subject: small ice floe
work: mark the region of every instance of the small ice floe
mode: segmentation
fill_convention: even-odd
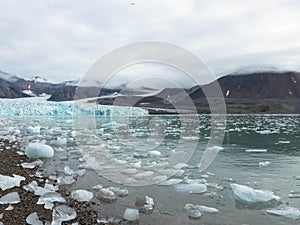
[[[63,177],[58,177],[57,182],[59,185],[69,185],[75,182],[75,181],[73,177],[74,176],[65,176]]]
[[[80,169],[92,170],[92,167],[86,162],[81,163],[78,167]]]
[[[30,144],[26,147],[25,152],[28,158],[34,159],[41,158],[50,158],[54,156],[54,151],[52,147],[51,146],[40,143],[28,143]]]
[[[35,134],[39,134],[40,132],[40,126],[36,126],[34,127],[30,126],[26,128],[26,130],[28,133]]]
[[[299,219],[300,219],[300,211],[296,208],[288,206],[282,206],[272,209],[271,209],[265,211],[270,214],[284,217],[296,220]]]
[[[61,206],[58,206],[53,210],[52,215],[53,220],[51,224],[52,225],[61,225],[61,222],[69,221],[75,219],[77,216],[77,214],[75,210],[68,206],[63,205],[59,205]]]
[[[287,140],[281,140],[276,143],[281,144],[289,144],[291,142]]]
[[[13,174],[13,177],[2,175],[0,173],[0,186],[1,190],[4,190],[2,191],[15,187],[20,187],[20,183],[25,180],[25,177]]]
[[[201,194],[206,192],[207,190],[207,186],[205,184],[199,183],[188,183],[186,184],[177,184],[175,187],[175,188],[177,191],[186,192],[192,194]]]
[[[137,209],[133,209],[127,208],[125,211],[124,216],[123,216],[125,220],[130,221],[135,221],[139,220],[139,211]]]
[[[134,175],[133,174],[133,178],[137,179],[138,180],[145,180],[152,176],[153,176],[154,172],[152,171],[147,171],[139,173],[138,173]]]
[[[42,160],[38,160],[30,163],[25,162],[21,164],[22,168],[27,169],[32,169],[36,167],[37,166],[39,166],[43,164],[43,161]]]
[[[56,145],[59,146],[65,146],[67,143],[67,138],[64,138],[58,137],[56,141]]]
[[[16,204],[20,203],[21,200],[20,199],[18,192],[13,192],[8,194],[7,194],[0,198],[0,204]]]
[[[158,185],[163,186],[169,186],[178,184],[182,182],[184,180],[180,179],[168,179],[170,180],[166,180],[162,182],[158,183]]]
[[[116,195],[110,190],[106,188],[101,188],[103,189],[100,189],[96,197],[98,199],[104,202],[110,203],[111,202],[115,201],[116,199]]]
[[[224,188],[224,187],[216,183],[205,183],[207,187],[213,188],[221,190],[225,189]]]
[[[4,210],[9,211],[10,211],[14,209],[15,208],[11,205],[10,205]]]
[[[67,175],[71,175],[75,172],[68,166],[65,166],[64,169],[64,173]]]
[[[296,180],[300,180],[300,176],[294,176],[295,181]]]
[[[267,149],[248,149],[246,150],[245,151],[245,152],[250,153],[264,153],[268,151]]]
[[[290,191],[289,198],[300,198],[300,192],[298,191],[292,191],[294,190]]]
[[[156,156],[161,156],[161,152],[154,150],[153,151],[149,151],[149,155]]]
[[[109,187],[108,190],[112,191],[114,194],[120,197],[124,197],[128,195],[129,191],[128,193],[128,189],[124,188],[123,189],[118,187]]]
[[[184,207],[184,210],[188,211],[197,210],[201,212],[202,213],[218,213],[219,211],[218,209],[211,207],[209,207],[201,205],[186,204]]]
[[[39,197],[37,204],[44,204],[44,208],[47,209],[52,209],[54,205],[53,202],[59,202],[63,203],[67,201],[58,193],[56,192],[48,192]]]
[[[72,198],[79,202],[89,202],[93,197],[94,196],[93,193],[85,190],[75,190],[71,192],[71,194]]]
[[[149,197],[150,196],[146,196],[143,198],[136,198],[136,202],[135,203],[136,207],[138,207],[140,212],[146,214],[148,214],[152,212],[154,208],[154,202],[153,198]]]
[[[92,189],[97,190],[99,190],[103,188],[103,185],[99,184],[94,186],[93,185]]]
[[[37,213],[35,212],[27,216],[26,220],[27,224],[34,225],[43,225],[43,223],[39,218]]]
[[[202,213],[198,210],[190,210],[189,212],[188,210],[189,216],[189,218],[192,219],[200,219],[202,217]]]
[[[40,187],[36,181],[33,181],[27,185],[23,186],[24,189],[28,191],[32,192],[36,195],[41,196],[48,192],[52,191],[57,189],[57,187],[52,185],[46,184],[45,183],[45,187]]]
[[[250,187],[242,185],[236,184],[230,184],[233,191],[233,195],[235,202],[236,200],[237,207],[242,208],[255,208],[260,209],[264,208],[277,206],[281,204],[279,196],[274,195],[274,193],[270,191],[260,190],[256,190]]]
[[[272,163],[269,161],[262,161],[264,162],[259,162],[259,167],[265,167],[270,165]]]

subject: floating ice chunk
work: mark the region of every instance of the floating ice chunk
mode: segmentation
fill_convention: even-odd
[[[92,189],[99,190],[103,188],[103,185],[98,184],[98,185],[93,186]]]
[[[57,225],[61,224],[61,222],[65,221],[69,221],[75,219],[77,215],[75,210],[69,207],[70,206],[61,205],[59,206],[58,206],[54,209],[52,214],[53,220],[52,225]]]
[[[170,179],[159,183],[158,185],[163,186],[169,186],[181,183],[183,181],[180,179]]]
[[[145,196],[145,201],[144,208],[148,211],[152,211],[154,208],[154,202],[153,198],[149,197],[150,196]]]
[[[108,190],[112,191],[114,194],[120,197],[124,197],[128,195],[128,190],[125,188],[121,189],[123,188],[115,187],[109,187]]]
[[[56,145],[61,146],[63,146],[67,144],[67,139],[65,138],[58,137],[56,141]]]
[[[72,191],[71,194],[72,198],[79,202],[89,202],[93,197],[93,193],[85,190],[74,190],[76,191]]]
[[[40,126],[36,126],[34,127],[30,126],[26,128],[26,131],[29,133],[35,134],[39,134],[40,132]]]
[[[84,176],[84,175],[86,171],[86,169],[81,169],[77,171],[73,174],[80,176]]]
[[[67,176],[63,177],[58,177],[57,182],[59,185],[69,185],[75,182],[74,178],[71,176]]]
[[[13,174],[13,177],[1,175],[0,173],[0,187],[3,191],[14,187],[20,187],[20,182],[25,180],[25,177],[24,177],[17,175]]]
[[[10,205],[4,210],[9,211],[10,211],[14,209],[15,208],[11,205]]]
[[[103,188],[99,190],[99,192],[96,197],[100,200],[104,202],[108,202],[109,203],[116,200],[116,195],[110,190],[106,188]]]
[[[0,204],[16,204],[20,203],[21,200],[20,199],[18,192],[13,192],[8,194],[7,194],[0,198]]]
[[[30,143],[25,150],[27,157],[35,159],[38,158],[50,158],[54,156],[54,151],[52,147],[51,146],[40,143]]]
[[[131,209],[127,208],[125,211],[124,216],[123,216],[125,220],[130,221],[135,221],[139,220],[139,211],[136,209]]]
[[[214,188],[222,190],[224,189],[224,187],[216,183],[205,183],[207,186],[208,187]]]
[[[200,219],[202,217],[202,213],[198,210],[190,210],[189,213],[189,218],[194,219]]]
[[[270,165],[272,163],[268,161],[262,161],[264,162],[259,162],[259,167],[265,167]]]
[[[135,174],[139,171],[137,169],[133,168],[128,168],[130,169],[126,169],[121,173],[128,174]]]
[[[149,154],[153,156],[160,156],[161,154],[161,152],[154,150],[153,151],[149,151]]]
[[[218,209],[211,207],[209,207],[201,205],[186,204],[184,207],[184,208],[186,211],[197,210],[203,213],[218,213],[219,211]]]
[[[0,219],[4,218],[3,217],[3,213],[0,213]]]
[[[266,212],[270,214],[284,217],[294,219],[300,219],[300,212],[297,208],[286,206],[282,206],[272,209],[266,210]]]
[[[64,173],[67,175],[72,175],[74,172],[72,169],[71,170],[69,166],[65,166],[64,169]]]
[[[41,222],[36,212],[32,213],[28,216],[27,216],[26,220],[27,224],[34,225],[43,225],[43,224],[42,220]]]
[[[26,169],[31,169],[35,168],[35,167],[43,164],[43,161],[39,160],[29,163],[25,163],[27,162],[21,164],[22,167]]]
[[[175,187],[177,191],[186,192],[193,194],[198,194],[205,193],[207,190],[207,186],[205,184],[197,183],[191,183],[189,184],[179,184],[175,186]]]
[[[245,151],[245,152],[250,153],[262,153],[267,152],[267,149],[248,149],[246,150]]]
[[[92,170],[92,167],[86,162],[81,163],[78,167],[80,169]]]
[[[37,203],[38,204],[45,204],[45,209],[52,209],[54,205],[51,203],[56,202],[66,202],[66,201],[59,193],[55,192],[48,192],[39,197],[39,199]]]
[[[184,163],[179,163],[175,165],[172,167],[176,169],[181,169],[187,167],[188,165]]]
[[[136,180],[140,180],[147,179],[149,177],[150,177],[155,173],[152,171],[146,171],[144,172],[138,173],[134,175],[133,174],[133,178],[138,179]]]
[[[276,206],[280,204],[280,197],[273,194],[273,192],[269,191],[260,190],[256,190],[250,187],[242,185],[236,184],[230,184],[233,191],[233,196],[238,206],[242,207],[259,208],[272,207]]]

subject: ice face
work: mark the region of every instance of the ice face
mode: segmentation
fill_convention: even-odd
[[[1,175],[0,173],[0,187],[2,190],[6,190],[14,187],[18,187],[20,186],[20,182],[25,180],[25,178],[21,176],[17,175],[14,174],[13,177]]]
[[[41,158],[50,158],[54,156],[54,151],[52,147],[51,146],[40,143],[29,143],[29,144],[26,149],[25,152],[28,158],[34,159]]]
[[[231,187],[233,191],[233,196],[236,202],[238,207],[260,208],[271,207],[273,207],[280,204],[280,197],[273,194],[273,192],[269,191],[260,190],[256,190],[250,187],[242,185],[236,184],[231,184]]]
[[[147,115],[148,111],[140,108],[125,107],[111,106],[97,105],[91,103],[89,107],[83,108],[76,106],[73,101],[59,102],[47,102],[47,98],[23,98],[21,99],[0,99],[0,116],[15,116],[19,117],[36,116],[72,116],[75,111],[81,115],[86,115],[90,116],[97,115],[109,115],[114,114],[114,116],[131,115]],[[35,129],[31,130],[35,132]]]

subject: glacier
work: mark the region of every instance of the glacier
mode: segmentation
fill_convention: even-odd
[[[117,116],[136,116],[147,115],[148,111],[144,109],[135,107],[112,106],[104,105],[100,105],[92,103],[88,103],[87,100],[84,102],[80,100],[82,102],[76,101],[52,102],[47,101],[47,97],[30,97],[32,98],[12,99],[0,99],[0,116],[18,117],[37,116],[73,116],[77,115],[94,116],[108,116],[112,115]]]

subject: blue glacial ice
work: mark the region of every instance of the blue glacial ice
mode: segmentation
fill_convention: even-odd
[[[94,116],[103,115],[110,116],[108,115],[121,116],[129,116],[147,115],[148,111],[140,108],[132,107],[109,106],[105,105],[96,105],[98,104],[84,102],[78,103],[78,101],[52,102],[48,102],[46,97],[37,97],[35,98],[9,99],[0,99],[0,116],[12,116],[16,117],[37,116],[70,116],[77,115]]]

